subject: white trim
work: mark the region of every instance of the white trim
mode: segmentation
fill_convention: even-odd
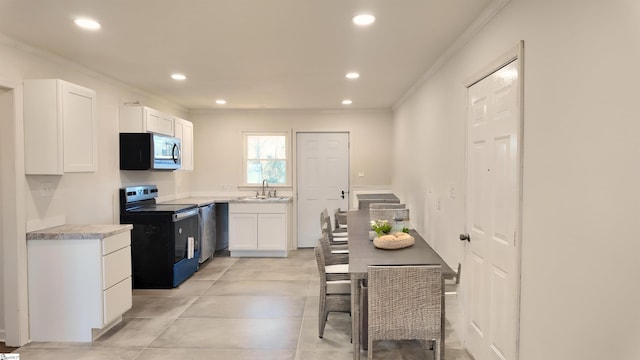
[[[275,189],[282,188],[283,189],[290,188],[292,183],[292,176],[291,172],[293,168],[292,161],[292,139],[291,132],[287,130],[288,131],[242,131],[242,142],[243,146],[242,153],[242,176],[241,176],[243,183],[237,187],[240,190],[245,190],[252,188],[260,187],[262,190],[262,186],[258,184],[249,184],[246,177],[248,156],[247,151],[247,140],[248,136],[285,136],[285,150],[286,174],[285,184],[280,184],[268,185],[277,188]],[[280,161],[284,159],[276,159]]]
[[[143,96],[154,98],[154,104],[158,103],[168,105],[176,108],[185,113],[188,113],[189,109],[179,104],[168,100],[160,95],[149,92],[132,86],[128,84],[107,76],[97,71],[69,60],[65,58],[40,48],[36,48],[4,34],[0,34],[0,44],[24,53],[32,55],[62,66],[70,68],[76,72],[89,76],[122,89],[130,91]],[[121,103],[134,102],[139,101],[139,98],[133,99],[123,99]]]
[[[426,82],[436,73],[461,49],[508,4],[512,0],[494,0],[472,24],[445,50],[425,73],[400,97],[392,107],[393,111],[398,108],[409,98]]]
[[[482,69],[466,79],[464,86],[468,88],[482,80],[513,61],[517,59],[522,59],[524,46],[524,42],[520,41],[517,45],[510,49],[506,52],[487,65]],[[519,67],[523,67],[520,64]]]
[[[391,109],[389,108],[382,108],[340,109],[310,108],[293,109],[279,108],[266,109],[262,108],[258,109],[232,108],[225,106],[225,109],[213,109],[195,108],[189,110],[189,115],[192,116],[199,115],[216,114],[231,113],[235,114],[242,113],[278,113],[289,114],[293,113],[302,114],[310,113],[317,114],[319,113],[324,114],[338,114],[361,113],[389,113]]]
[[[519,360],[520,340],[520,311],[522,303],[521,291],[522,257],[522,222],[523,211],[522,207],[523,199],[523,170],[524,148],[524,41],[522,40],[513,47],[471,76],[464,82],[467,89],[467,109],[466,113],[468,117],[468,109],[469,99],[468,88],[515,60],[519,60],[518,67],[518,108],[519,114],[518,127],[518,156],[517,160],[519,196],[518,197],[518,215],[516,218],[516,237],[515,242],[517,245],[516,272],[515,277],[517,280],[515,300],[515,329],[514,360]],[[468,153],[465,149],[465,189],[467,185],[468,175]],[[464,228],[467,229],[467,202],[465,197],[464,211],[465,215]],[[466,331],[463,325],[461,334],[463,338],[461,339],[466,346]],[[468,118],[464,120],[467,121],[465,144],[468,144]],[[468,319],[461,319],[464,325]],[[466,317],[469,315],[465,313],[462,317]],[[463,291],[464,298],[466,291]],[[466,258],[466,249],[464,255]]]
[[[4,337],[8,346],[21,346],[27,343],[29,338],[26,237],[25,231],[26,213],[26,194],[24,176],[24,134],[22,100],[22,88],[21,81],[8,79],[0,76],[0,87],[11,93],[13,104],[13,115],[6,118],[7,123],[3,124],[4,131],[0,142],[2,161],[0,161],[0,190],[2,194],[2,209],[0,246],[3,258],[3,273],[4,287],[1,292],[4,297]]]

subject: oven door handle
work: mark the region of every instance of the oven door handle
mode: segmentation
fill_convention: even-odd
[[[190,210],[178,213],[173,215],[173,221],[175,222],[189,217],[198,215],[198,208],[195,208]]]

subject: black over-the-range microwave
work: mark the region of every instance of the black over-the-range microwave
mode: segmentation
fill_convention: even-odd
[[[119,141],[120,143],[120,170],[175,170],[180,168],[181,164],[181,139],[156,133],[120,133]]]

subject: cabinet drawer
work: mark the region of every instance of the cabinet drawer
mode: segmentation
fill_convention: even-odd
[[[131,248],[128,246],[103,257],[103,289],[107,289],[126,278],[131,277]]]
[[[251,213],[255,214],[262,213],[285,213],[286,204],[257,204],[253,203],[247,204],[237,204],[233,203],[229,205],[229,213]]]
[[[103,312],[104,316],[103,325],[106,325],[120,316],[132,307],[132,282],[130,277],[127,278],[108,289],[103,292],[104,307]]]
[[[130,231],[127,231],[105,238],[102,241],[102,255],[106,255],[130,245]]]

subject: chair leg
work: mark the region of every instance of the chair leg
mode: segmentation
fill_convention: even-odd
[[[326,324],[328,317],[328,311],[325,311],[321,318],[319,320],[319,338],[323,338],[323,335]]]
[[[440,341],[435,339],[434,339],[430,341],[431,345],[431,350],[432,350],[434,355],[433,358],[435,360],[441,360],[441,350]]]
[[[325,314],[325,298],[321,295],[319,301],[318,323],[318,334],[319,338],[323,338],[323,335],[326,321],[323,321],[323,319],[326,319]]]

